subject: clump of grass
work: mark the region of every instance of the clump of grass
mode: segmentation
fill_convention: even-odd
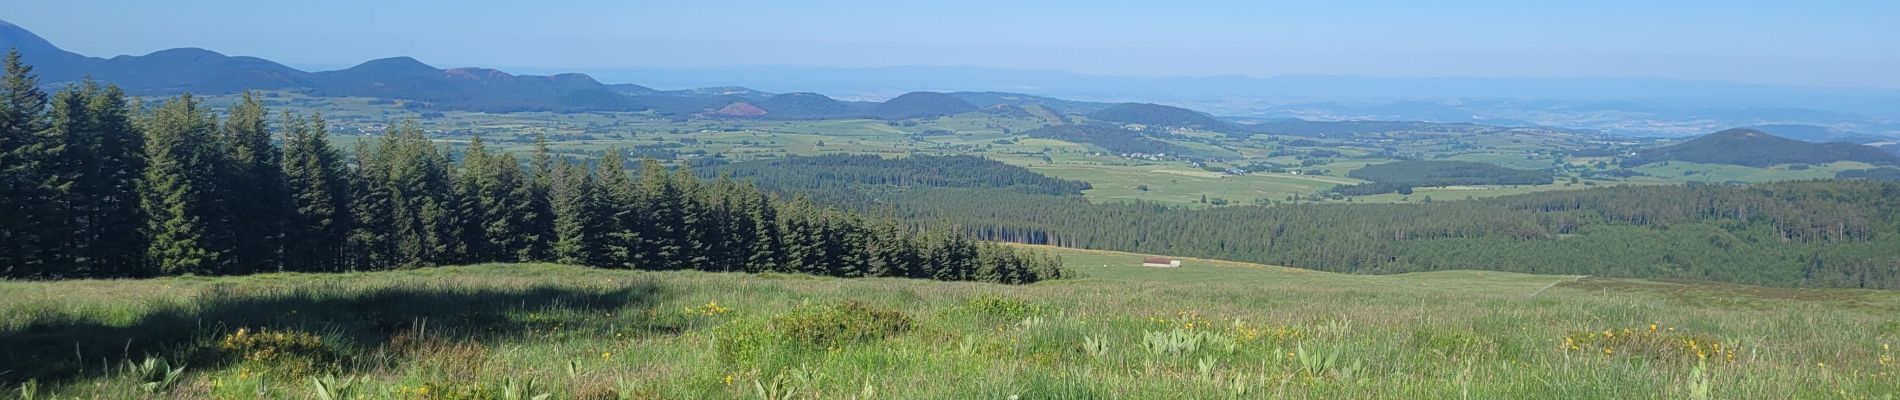
[[[770,328],[781,336],[794,342],[821,347],[833,347],[850,343],[893,336],[909,331],[913,324],[913,318],[900,311],[885,309],[854,301],[845,301],[834,303],[803,305],[770,320]]]
[[[339,351],[330,347],[319,337],[311,333],[293,330],[279,330],[241,328],[219,340],[218,349],[224,355],[237,359],[240,363],[239,377],[265,376],[279,378],[301,378],[335,371],[343,357]]]
[[[1736,361],[1737,346],[1706,335],[1678,332],[1676,328],[1662,326],[1653,323],[1645,328],[1606,329],[1599,332],[1575,332],[1565,336],[1562,350],[1567,352],[1600,353],[1606,357],[1619,356],[1644,356],[1667,361],[1698,362],[1706,361],[1732,363]]]
[[[1048,307],[1020,299],[990,294],[986,294],[969,298],[965,300],[963,307],[974,313],[993,320],[1008,321],[1019,321],[1031,317],[1045,315],[1048,311]]]

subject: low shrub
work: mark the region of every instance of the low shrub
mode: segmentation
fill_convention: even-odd
[[[241,328],[219,340],[218,349],[221,354],[238,359],[241,364],[239,371],[241,379],[259,375],[280,378],[299,378],[318,375],[335,371],[342,359],[341,353],[328,345],[319,337],[311,333],[293,330],[283,330],[273,331],[266,329],[253,330]]]
[[[988,318],[1011,321],[1023,320],[1029,317],[1042,315],[1046,314],[1046,307],[1019,299],[994,295],[981,295],[965,300],[964,308]]]
[[[909,331],[913,323],[911,317],[899,311],[883,309],[855,301],[846,301],[838,303],[802,305],[783,315],[773,318],[769,324],[772,330],[788,340],[805,344],[828,347],[866,340],[879,339]]]

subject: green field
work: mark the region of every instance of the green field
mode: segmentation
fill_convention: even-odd
[[[909,154],[972,155],[988,157],[1061,178],[1088,181],[1096,187],[1083,193],[1096,202],[1142,201],[1204,208],[1203,197],[1241,205],[1300,197],[1301,201],[1416,202],[1429,195],[1435,202],[1578,188],[1568,180],[1610,158],[1563,158],[1559,153],[1606,146],[1600,138],[1534,129],[1483,128],[1468,132],[1389,132],[1358,139],[1254,136],[1243,140],[1210,132],[1184,131],[1166,140],[1222,159],[1199,166],[1183,160],[1138,160],[1121,157],[1091,145],[1029,138],[1020,134],[1049,122],[1040,118],[1016,118],[977,113],[913,121],[845,120],[784,121],[694,118],[678,119],[649,112],[546,113],[532,112],[498,114],[458,111],[424,112],[366,98],[311,97],[292,92],[268,92],[267,103],[275,110],[325,113],[344,148],[363,135],[378,135],[391,124],[413,118],[445,145],[458,145],[479,134],[495,149],[528,152],[535,135],[546,135],[555,151],[586,159],[608,149],[664,149],[671,154],[637,153],[671,163],[715,156],[733,161],[833,153],[877,154],[892,157]],[[1473,161],[1520,169],[1562,169],[1557,184],[1533,186],[1470,186],[1418,189],[1414,195],[1384,194],[1343,198],[1325,195],[1333,186],[1366,183],[1345,174],[1364,166],[1398,161],[1389,152],[1419,159]],[[1819,164],[1800,171],[1784,165],[1771,168],[1675,163],[1634,168],[1647,176],[1591,180],[1591,185],[1676,184],[1687,182],[1759,182],[1830,178],[1840,170],[1866,167],[1856,163]],[[1229,175],[1218,172],[1260,161],[1301,169],[1301,174],[1261,172]],[[235,96],[210,96],[214,107],[234,102]],[[1338,156],[1308,157],[1318,151],[1337,152]]]
[[[1793,289],[1462,271],[1367,277],[1189,258],[1181,269],[1138,267],[1138,254],[1057,249],[1078,278],[1021,286],[891,279],[838,279],[788,275],[618,271],[551,265],[487,265],[331,275],[269,274],[243,277],[0,283],[0,348],[9,356],[0,367],[9,394],[33,393],[38,398],[318,398],[317,378],[349,383],[347,396],[377,399],[526,398],[545,393],[556,399],[689,398],[1881,398],[1900,391],[1900,367],[1890,346],[1900,343],[1900,292]],[[181,368],[174,378],[124,364],[150,356]],[[30,392],[19,387],[28,377],[38,379]]]

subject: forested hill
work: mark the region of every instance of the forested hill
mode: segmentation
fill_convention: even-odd
[[[1016,166],[980,157],[920,155],[891,158],[872,155],[830,154],[818,156],[794,156],[785,158],[749,161],[701,168],[700,175],[708,177],[727,175],[736,180],[756,182],[763,187],[786,191],[843,189],[868,185],[932,187],[993,188],[1028,193],[1060,196],[1077,195],[1091,186],[1085,182],[1053,178]]]
[[[1349,177],[1371,181],[1372,183],[1334,187],[1333,191],[1354,196],[1396,192],[1409,193],[1412,188],[1463,185],[1528,185],[1547,184],[1553,182],[1553,175],[1547,171],[1519,170],[1483,163],[1460,161],[1432,160],[1408,160],[1367,166],[1348,172]]]
[[[1711,280],[1775,286],[1810,286],[1900,289],[1900,183],[1861,181],[1806,181],[1745,186],[1717,185],[1623,187],[1537,193],[1501,198],[1418,204],[1395,204],[1238,206],[1195,210],[1152,204],[1092,204],[1083,199],[964,189],[909,192],[889,204],[916,221],[951,220],[981,238],[1075,247],[1249,261],[1341,272],[1386,273],[1457,269],[1475,269],[1532,273]]]
[[[1622,162],[1627,167],[1666,161],[1679,161],[1764,167],[1786,164],[1821,164],[1840,161],[1856,161],[1882,165],[1900,164],[1900,158],[1877,148],[1851,143],[1812,143],[1775,136],[1754,129],[1729,129],[1673,145],[1644,151]]]
[[[0,86],[0,185],[0,279],[106,278],[188,274],[223,275],[284,271],[337,272],[496,262],[556,262],[608,268],[802,273],[843,277],[881,276],[1022,284],[1061,276],[1060,261],[1040,253],[972,240],[941,225],[931,228],[832,210],[801,200],[783,201],[752,186],[728,180],[702,181],[688,170],[670,170],[652,159],[640,163],[638,173],[628,170],[623,151],[609,148],[590,163],[553,155],[543,144],[525,164],[509,153],[489,153],[477,136],[459,158],[446,153],[410,120],[380,139],[359,140],[349,157],[329,144],[329,129],[323,120],[289,115],[274,120],[257,97],[250,95],[220,114],[187,95],[165,101],[142,116],[120,89],[89,84],[67,88],[53,96],[42,92],[16,52],[8,55]]]
[[[1123,154],[1137,153],[1179,155],[1192,155],[1196,152],[1189,148],[1149,137],[1141,131],[1132,130],[1119,126],[1097,123],[1065,124],[1048,126],[1025,132],[1028,137],[1052,139],[1098,146],[1112,153]]]
[[[1173,128],[1187,128],[1221,132],[1238,132],[1233,125],[1200,112],[1183,108],[1147,103],[1124,103],[1086,114],[1089,119],[1126,124],[1139,124],[1156,127]]]
[[[905,119],[935,117],[979,111],[981,108],[963,99],[948,94],[935,92],[909,92],[873,106],[872,114],[882,119]]]

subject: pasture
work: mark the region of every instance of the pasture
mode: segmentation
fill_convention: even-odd
[[[569,266],[501,264],[326,275],[305,274],[0,283],[0,376],[9,395],[36,398],[327,398],[438,399],[485,398],[772,398],[1877,398],[1900,391],[1894,345],[1900,343],[1900,292],[1779,288],[1459,271],[1379,276],[1346,275],[1190,258],[1181,269],[1139,267],[1139,254],[1056,249],[1078,278],[1020,286],[893,279],[838,279],[807,276],[605,270]]]

